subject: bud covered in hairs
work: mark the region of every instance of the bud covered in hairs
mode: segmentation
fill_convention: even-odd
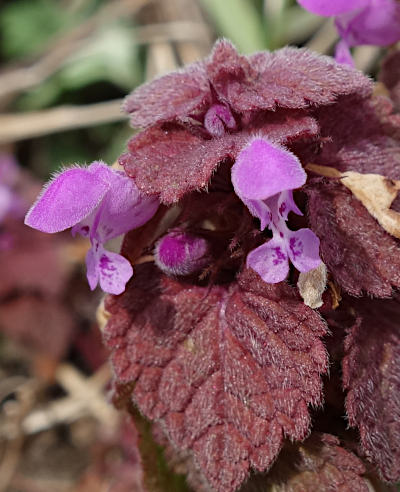
[[[189,275],[201,269],[207,264],[208,260],[209,245],[206,239],[199,237],[180,231],[171,231],[160,239],[156,244],[154,252],[155,262],[160,269],[168,275]]]

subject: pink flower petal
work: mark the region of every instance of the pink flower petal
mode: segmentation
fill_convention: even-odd
[[[298,3],[305,9],[317,15],[324,16],[334,16],[357,9],[364,7],[369,3],[369,0],[298,0]]]
[[[13,198],[13,194],[9,188],[0,184],[0,222],[3,220],[10,210],[12,204]]]
[[[226,105],[216,104],[212,106],[207,112],[204,119],[204,125],[207,130],[212,136],[219,137],[225,134],[225,126],[230,129],[236,129],[236,122],[230,110]]]
[[[59,174],[45,186],[41,194],[36,201],[27,214],[25,220],[25,224],[44,232],[53,233],[64,230],[76,224],[81,221],[96,209],[109,189],[109,184],[105,182],[95,174],[90,172],[87,168],[71,168]]]
[[[292,190],[285,190],[280,193],[277,204],[277,208],[280,216],[285,220],[287,220],[289,213],[292,212],[298,215],[302,216],[303,214],[296,204],[293,198],[293,194]]]
[[[100,286],[103,291],[111,294],[118,295],[124,292],[126,284],[133,275],[133,270],[129,261],[121,255],[103,250],[100,255],[98,265],[98,270]]]
[[[289,270],[288,257],[286,253],[284,240],[274,238],[250,252],[247,257],[247,266],[257,272],[266,283],[277,283],[282,281],[287,277]]]
[[[363,10],[357,11],[342,14],[336,18],[336,26],[342,38],[346,41],[349,46],[367,44],[383,46],[397,42],[400,38],[400,3],[395,0],[370,0]]]
[[[99,241],[104,242],[118,236],[142,225],[152,218],[156,212],[159,206],[159,201],[154,197],[149,197],[140,193],[133,180],[129,178],[122,172],[112,170],[109,168],[112,174],[109,177],[110,189],[102,204],[94,221],[91,231],[91,237],[96,237]]]
[[[95,245],[89,249],[86,256],[87,278],[89,285],[91,290],[93,290],[97,287],[99,279],[99,272],[98,268],[99,256]],[[97,249],[99,246],[97,244]]]
[[[291,261],[299,272],[307,272],[319,266],[321,262],[319,255],[319,239],[310,229],[307,228],[296,231],[291,231],[286,235],[287,245],[287,250]]]
[[[251,200],[246,198],[242,198],[243,203],[247,206],[251,214],[259,219],[261,223],[260,226],[260,230],[264,230],[270,223],[272,218],[271,210],[265,202],[261,200]]]
[[[353,67],[355,66],[354,63],[349,47],[346,41],[342,40],[340,40],[337,44],[335,48],[335,58],[336,62],[341,64],[346,65]]]
[[[240,152],[235,163],[232,168],[232,182],[236,193],[240,198],[245,197],[245,198],[262,200],[272,196],[284,190],[297,188],[303,185],[306,180],[306,174],[299,160],[294,154],[283,148],[275,144],[270,143],[265,139],[257,138]]]

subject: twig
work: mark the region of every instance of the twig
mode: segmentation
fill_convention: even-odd
[[[93,376],[86,378],[72,366],[67,364],[61,364],[56,374],[56,378],[63,387],[69,394],[69,396],[62,398],[51,403],[43,409],[37,410],[29,414],[24,420],[22,424],[22,428],[26,434],[33,434],[52,427],[60,423],[70,423],[75,421],[82,417],[87,415],[95,417],[102,425],[108,429],[114,429],[118,419],[118,414],[111,405],[108,404],[103,393],[104,387],[108,382],[110,378],[110,371],[108,363],[101,367]]]
[[[381,48],[377,46],[359,46],[354,49],[353,53],[353,57],[356,68],[366,73],[370,72],[378,58],[381,52]]]
[[[62,106],[52,109],[19,114],[6,114],[0,115],[0,143],[6,143],[68,130],[87,127],[110,122],[121,121],[128,118],[121,111],[122,99],[99,103],[79,106]]]
[[[22,427],[23,420],[32,407],[35,401],[35,395],[38,389],[36,382],[32,380],[28,380],[24,385],[19,386],[17,393],[17,401],[5,407],[5,411],[7,420],[7,428],[10,434],[8,442],[6,444],[5,451],[0,464],[0,492],[6,492],[11,481],[12,480],[18,465],[24,441],[24,435]]]

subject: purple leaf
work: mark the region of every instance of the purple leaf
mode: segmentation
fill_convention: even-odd
[[[263,470],[268,469],[279,452],[285,435],[295,440],[302,439],[307,435],[310,422],[307,404],[319,405],[321,401],[321,374],[327,370],[327,359],[324,346],[320,339],[327,331],[320,317],[298,299],[294,289],[285,284],[266,284],[250,270],[241,275],[238,281],[229,286],[199,287],[161,276],[150,263],[137,266],[137,275],[122,296],[108,299],[106,305],[112,316],[104,332],[105,341],[113,351],[113,365],[118,382],[129,385],[135,381],[132,397],[144,415],[161,422],[175,448],[191,451],[207,479],[216,490],[226,492],[234,491],[249,474],[250,469]]]
[[[201,62],[187,66],[184,70],[168,74],[143,85],[133,91],[125,100],[123,108],[126,112],[131,114],[131,122],[133,126],[144,128],[159,122],[171,121],[184,119],[189,115],[194,115],[198,112],[205,109],[211,102],[211,94],[203,63]]]
[[[314,114],[321,128],[321,145],[316,147],[305,144],[301,149],[296,147],[293,151],[300,156],[302,162],[332,166],[342,172],[347,171],[354,171],[365,174],[370,173],[380,174],[392,179],[400,179],[400,154],[398,150],[400,142],[400,117],[391,114],[392,107],[388,98],[375,98],[371,100],[361,100],[357,98],[344,98],[334,105],[324,108],[317,109]]]
[[[302,444],[287,444],[268,475],[253,476],[239,492],[251,492],[273,490],[281,492],[306,492],[311,491],[328,492],[369,492],[370,490],[365,467],[360,459],[349,450],[342,446],[338,438],[332,435],[314,432]]]
[[[128,153],[121,156],[120,162],[124,167],[127,174],[133,178],[141,191],[147,194],[157,194],[161,202],[169,204],[179,200],[184,193],[206,187],[214,170],[222,160],[234,154],[235,142],[233,136],[227,136],[219,139],[205,140],[180,127],[169,130],[153,127],[138,134],[131,139],[128,145]]]
[[[326,183],[320,180],[315,180],[308,185],[307,192],[309,196],[308,210],[311,229],[315,232],[320,239],[321,256],[328,269],[338,284],[351,295],[360,296],[365,292],[378,297],[386,297],[392,295],[392,286],[400,287],[400,246],[398,241],[387,233],[383,229],[369,213],[359,200],[340,184],[336,182]]]
[[[367,96],[371,91],[371,84],[366,77],[359,72],[343,65],[339,65],[330,58],[316,55],[304,49],[284,48],[273,53],[262,52],[246,57],[238,55],[229,42],[217,42],[207,66],[208,76],[220,99],[238,113],[257,110],[274,110],[278,107],[291,108],[305,108],[311,105],[326,105],[334,102],[339,95],[352,94]]]
[[[343,361],[343,385],[348,391],[346,399],[346,408],[350,426],[358,426],[360,434],[362,450],[370,461],[377,466],[384,480],[395,482],[400,480],[400,452],[398,444],[400,439],[400,377],[399,373],[400,361],[400,337],[398,327],[398,322],[400,315],[400,305],[398,300],[363,300],[352,304],[358,318],[348,335],[345,342],[346,355]]]

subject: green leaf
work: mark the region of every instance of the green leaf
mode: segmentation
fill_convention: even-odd
[[[2,14],[0,17],[0,29],[2,33],[2,41],[1,50],[4,56],[9,57],[20,57],[35,54],[46,45],[47,41],[58,32],[71,24],[72,20],[71,15],[60,7],[60,3],[53,0],[19,0],[11,2],[2,9]]]
[[[263,24],[263,14],[257,10],[254,3],[248,0],[201,0],[201,2],[208,13],[215,23],[221,34],[233,41],[242,53],[250,53],[268,48],[269,46],[267,33]]]
[[[99,81],[109,81],[125,90],[129,90],[141,80],[141,69],[138,60],[138,47],[133,38],[133,31],[121,22],[118,22],[107,26],[97,32],[89,44],[74,56],[68,59],[63,69],[61,74],[63,86],[69,89],[77,89],[83,86]]]

